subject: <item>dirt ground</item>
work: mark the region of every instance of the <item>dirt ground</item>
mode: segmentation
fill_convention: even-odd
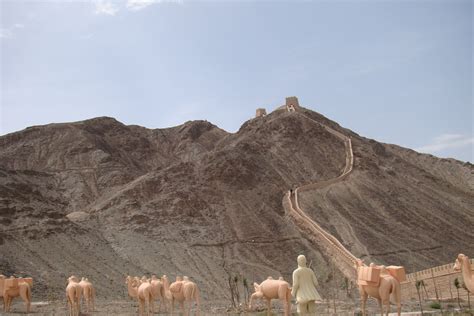
[[[26,314],[24,305],[22,301],[17,299],[13,303],[11,312],[7,315],[31,315],[39,316],[66,315],[68,310],[65,301],[34,301],[32,304],[31,314]],[[82,316],[91,315],[116,315],[120,316],[131,315],[137,315],[138,305],[135,301],[129,300],[97,300],[94,313],[85,313],[85,307],[81,306]],[[263,302],[258,302],[255,306],[253,312],[233,312],[228,308],[224,307],[223,302],[204,302],[201,307],[201,311],[200,315],[247,315],[251,316],[266,315],[266,311]],[[354,315],[357,307],[351,303],[341,302],[336,302],[336,311],[337,315]],[[333,305],[331,302],[329,311],[327,303],[317,304],[317,315],[334,315]],[[273,310],[272,315],[283,315],[283,309],[281,304],[277,301],[273,301]],[[157,304],[155,304],[155,315],[170,315],[163,310],[157,314]],[[292,303],[292,313],[296,314],[296,305]],[[192,315],[195,315],[196,307],[192,307]],[[375,307],[375,305],[369,304],[369,311]],[[175,309],[177,312],[178,305]],[[178,316],[178,313],[173,314]]]
[[[31,313],[27,314],[23,302],[17,299],[13,302],[11,313],[6,314],[0,312],[0,315],[27,315],[44,316],[67,315],[68,310],[65,301],[33,301]],[[82,311],[81,316],[95,315],[99,316],[112,315],[122,316],[138,314],[138,306],[136,302],[131,300],[97,300],[94,312],[86,314],[84,306],[80,307]],[[267,315],[263,302],[258,302],[252,312],[233,312],[224,306],[223,302],[203,302],[200,315],[237,315],[260,316]],[[337,315],[344,316],[357,315],[360,310],[359,306],[355,303],[342,301],[336,301],[336,311],[334,311],[334,302],[325,302],[317,305],[317,310],[316,315],[324,316]],[[417,305],[413,302],[403,304],[402,309],[403,315],[420,315]],[[443,315],[470,315],[465,305],[464,313],[450,306],[444,305],[443,307],[444,311]],[[375,300],[368,300],[368,315],[377,315],[378,309]],[[271,316],[283,315],[282,305],[277,301],[273,301],[273,310]],[[440,310],[433,310],[426,306],[424,308],[424,314],[433,315],[441,315]],[[171,315],[162,309],[159,314],[155,303],[155,315]],[[292,308],[292,315],[296,315],[296,306],[293,301]],[[196,307],[193,306],[191,315],[196,315]],[[391,310],[392,314],[396,311],[393,305]],[[182,315],[176,312],[178,307],[177,305],[174,315]]]

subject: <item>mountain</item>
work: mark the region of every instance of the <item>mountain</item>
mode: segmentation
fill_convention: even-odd
[[[299,254],[305,254],[316,272],[324,295],[335,277],[334,265],[321,248],[305,235],[284,211],[281,198],[293,186],[336,178],[346,166],[345,144],[323,127],[328,126],[352,139],[354,164],[352,173],[342,181],[322,189],[302,192],[299,203],[312,219],[337,238],[356,256],[383,264],[403,264],[409,272],[452,261],[459,252],[474,254],[474,230],[473,165],[450,159],[443,159],[365,138],[310,110],[299,108],[294,113],[281,110],[245,122],[237,133],[229,133],[206,121],[192,121],[173,128],[155,129],[125,125],[112,118],[104,117],[78,122],[37,126],[0,137],[0,272],[4,274],[30,275],[35,278],[34,295],[40,297],[62,295],[66,278],[72,274],[89,277],[96,285],[99,296],[125,298],[124,276],[149,273],[190,276],[200,287],[204,301],[225,301],[229,300],[228,276],[240,273],[250,281],[261,281],[270,275],[290,280]]]

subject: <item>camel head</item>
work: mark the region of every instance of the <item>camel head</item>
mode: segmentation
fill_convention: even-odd
[[[129,286],[135,287],[137,283],[137,280],[134,278],[130,276],[127,276],[125,282],[126,285],[131,285]]]
[[[191,281],[190,280],[188,276],[184,276],[183,279],[183,281],[187,282]]]
[[[468,257],[463,254],[459,254],[455,261],[455,263],[453,269],[455,271],[460,271],[462,268],[462,264],[467,258]]]
[[[77,283],[79,282],[78,278],[75,276],[73,275],[71,276],[67,279],[69,284],[71,282]]]
[[[260,292],[261,290],[260,291],[261,286],[257,283],[255,281],[253,285],[254,285],[255,292]]]

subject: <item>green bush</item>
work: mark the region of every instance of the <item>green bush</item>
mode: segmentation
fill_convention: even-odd
[[[441,309],[441,307],[440,303],[436,302],[432,302],[431,304],[430,302],[430,307],[433,309]]]

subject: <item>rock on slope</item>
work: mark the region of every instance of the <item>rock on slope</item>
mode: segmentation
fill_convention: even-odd
[[[251,282],[281,275],[290,280],[296,256],[302,252],[307,255],[323,284],[331,278],[330,264],[315,245],[310,243],[285,215],[281,203],[283,193],[294,185],[337,177],[343,169],[345,162],[344,144],[308,117],[353,137],[355,168],[347,180],[324,190],[302,194],[302,206],[319,223],[338,237],[356,255],[385,263],[403,263],[411,270],[448,262],[460,251],[472,254],[474,235],[470,229],[474,222],[472,188],[472,165],[415,153],[409,150],[368,140],[309,110],[293,113],[277,111],[267,116],[247,121],[237,133],[230,134],[205,121],[195,121],[167,129],[148,129],[137,126],[127,126],[111,118],[100,118],[79,122],[38,126],[0,137],[0,272],[32,275],[36,280],[35,295],[55,295],[63,291],[64,280],[69,274],[86,275],[95,282],[102,296],[125,297],[123,281],[126,274],[158,273],[171,275],[186,274],[199,283],[204,299],[228,299],[227,276],[242,273]],[[433,234],[434,229],[446,232],[438,235]]]

